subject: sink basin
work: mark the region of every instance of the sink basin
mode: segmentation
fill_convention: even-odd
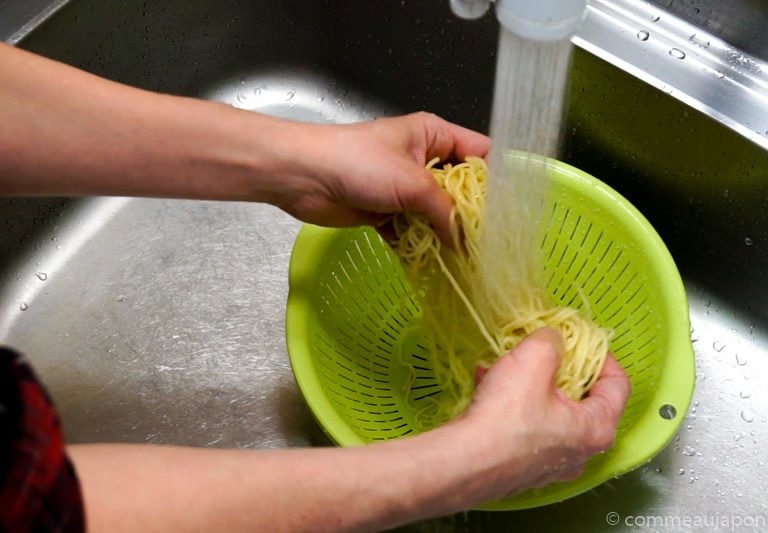
[[[765,444],[768,440],[768,113],[762,55],[766,42],[733,40],[738,20],[711,29],[680,1],[594,0],[583,28],[577,33],[563,159],[614,186],[646,215],[667,244],[685,280],[689,298],[698,375],[697,392],[677,439],[648,465],[576,498],[542,509],[504,513],[474,512],[408,526],[403,531],[631,531],[640,528],[711,530],[724,519],[765,529],[768,518]],[[295,386],[286,355],[283,326],[289,254],[300,223],[272,207],[257,204],[113,198],[77,199],[0,199],[0,342],[27,353],[58,404],[69,442],[122,441],[229,447],[279,447],[327,444]],[[10,1],[0,2],[1,37],[20,46],[115,80],[154,90],[216,99],[241,108],[314,122],[349,122],[425,109],[467,126],[487,132],[498,28],[491,14],[471,23],[453,17],[445,0],[386,2],[244,2],[235,0],[172,2]],[[717,2],[698,3],[718,13]]]

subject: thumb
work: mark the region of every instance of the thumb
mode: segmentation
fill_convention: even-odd
[[[595,420],[604,420],[614,427],[618,424],[631,391],[631,383],[626,372],[611,353],[609,352],[600,375],[587,396],[582,402],[583,406]]]
[[[542,384],[548,384],[547,393],[555,390],[555,375],[560,365],[564,349],[561,333],[556,330],[545,326],[535,331],[522,340],[508,355],[517,360],[518,366],[525,374],[529,385],[540,390]]]
[[[452,244],[450,225],[451,214],[453,207],[453,202],[449,194],[440,187],[430,172],[424,168],[416,166],[408,183],[400,192],[400,199],[403,210],[412,211],[424,214],[432,225],[436,233],[442,242],[448,245]]]
[[[555,383],[555,375],[561,361],[563,350],[562,338],[559,332],[550,328],[541,328],[525,338],[514,348],[498,359],[490,368],[478,367],[475,372],[475,381],[479,388],[485,388],[487,381],[507,380],[507,384],[513,384],[517,388],[525,389],[522,393],[528,397],[535,394],[548,396],[557,390]]]

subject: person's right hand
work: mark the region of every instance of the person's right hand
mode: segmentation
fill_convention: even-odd
[[[594,455],[606,451],[613,445],[616,429],[631,388],[628,376],[610,353],[599,378],[585,399],[578,401],[570,400],[555,384],[555,373],[560,363],[563,349],[560,333],[550,328],[542,328],[525,339],[513,350],[499,359],[484,375],[478,386],[472,403],[466,412],[452,423],[475,435],[471,461],[485,473],[477,482],[477,502],[498,499],[530,488],[543,486],[555,481],[575,479],[583,473],[585,463]]]

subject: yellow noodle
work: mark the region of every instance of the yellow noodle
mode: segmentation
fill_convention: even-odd
[[[543,284],[538,258],[521,244],[515,249],[493,249],[493,239],[483,239],[484,233],[506,229],[486,226],[487,167],[483,159],[470,157],[465,162],[437,168],[435,159],[427,165],[437,182],[454,200],[451,229],[454,247],[443,247],[425,217],[414,213],[404,213],[395,217],[394,225],[397,238],[393,245],[403,262],[417,292],[423,312],[423,326],[430,335],[427,342],[428,358],[442,393],[423,399],[414,407],[417,429],[431,428],[462,412],[467,406],[474,390],[476,367],[489,365],[500,356],[515,347],[524,337],[543,326],[553,327],[562,333],[565,352],[555,382],[572,399],[582,398],[597,379],[608,351],[611,332],[598,326],[588,317],[576,310],[554,304]],[[521,228],[522,233],[537,232],[538,228]],[[511,237],[513,242],[523,243],[527,238]],[[415,395],[410,391],[409,399],[413,404]]]

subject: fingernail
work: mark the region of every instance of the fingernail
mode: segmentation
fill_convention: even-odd
[[[485,367],[482,362],[476,369],[475,372],[475,382],[478,386],[488,372],[488,367]]]

